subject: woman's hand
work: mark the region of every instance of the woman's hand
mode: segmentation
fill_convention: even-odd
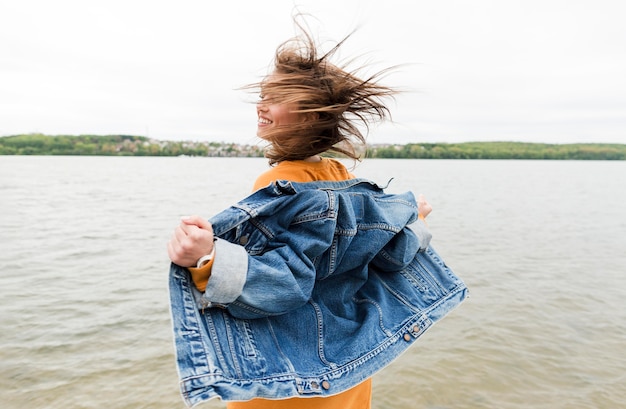
[[[205,219],[199,216],[182,217],[180,225],[174,231],[174,233],[167,246],[169,256],[172,262],[182,267],[195,267],[198,260],[202,257],[211,253],[213,249],[214,241],[214,237],[211,224]]]
[[[430,214],[432,210],[432,206],[428,202],[423,194],[419,194],[417,201],[418,207],[418,213],[419,217],[425,219],[428,214]]]

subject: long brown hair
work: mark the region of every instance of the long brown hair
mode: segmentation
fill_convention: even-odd
[[[298,20],[299,15],[294,18],[294,22],[301,34],[286,41],[277,48],[273,63],[272,72],[260,82],[244,87],[250,90],[258,90],[269,103],[292,103],[298,108],[295,112],[306,114],[310,120],[297,124],[274,128],[262,137],[270,143],[265,153],[271,165],[286,160],[300,160],[326,152],[337,152],[356,160],[360,160],[359,148],[365,148],[370,125],[391,118],[391,114],[384,100],[392,97],[399,91],[379,84],[378,80],[395,67],[376,72],[365,79],[360,79],[357,73],[361,68],[349,71],[347,67],[349,63],[335,65],[329,61],[341,46],[353,33],[348,35],[325,54],[318,56],[318,47],[312,36]],[[365,136],[360,128],[360,124],[364,126]]]

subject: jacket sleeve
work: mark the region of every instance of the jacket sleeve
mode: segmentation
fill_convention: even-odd
[[[212,268],[212,272],[203,297],[211,303],[223,306],[235,317],[248,319],[279,315],[304,305],[310,299],[316,277],[314,259],[324,253],[332,243],[334,224],[332,220],[321,220],[300,227],[297,234],[287,232],[281,237],[274,238],[267,251],[257,255],[248,254],[245,247],[220,239],[216,243],[216,256]]]

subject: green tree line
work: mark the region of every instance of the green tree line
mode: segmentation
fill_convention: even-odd
[[[162,141],[140,136],[124,135],[60,135],[26,134],[0,137],[0,155],[88,155],[111,156],[181,156],[263,157],[263,150],[260,146],[218,142]],[[553,144],[510,142],[468,142],[455,144],[437,143],[429,143],[394,145],[373,145],[367,148],[367,156],[371,158],[418,159],[526,159],[567,160],[626,160],[626,144]]]
[[[521,159],[544,160],[626,160],[626,144],[555,144],[508,142],[468,142],[464,143],[449,144],[431,143],[378,146],[368,149],[368,156],[375,158],[401,158],[424,159]]]
[[[26,134],[0,137],[0,155],[87,155],[110,156],[179,156],[183,155],[192,156],[263,156],[262,148],[255,146],[243,146],[231,143],[180,141],[162,141],[140,136],[124,135],[60,135]]]

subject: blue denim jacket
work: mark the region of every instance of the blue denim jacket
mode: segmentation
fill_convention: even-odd
[[[177,363],[183,397],[189,406],[217,397],[226,400],[247,400],[257,397],[275,399],[335,395],[361,383],[401,354],[427,329],[460,303],[468,295],[464,283],[453,273],[429,244],[430,234],[418,215],[414,194],[388,194],[380,187],[363,178],[345,181],[296,183],[281,180],[256,192],[210,219],[216,236],[216,257],[205,293],[196,290],[186,269],[172,264],[170,272],[170,295]]]

